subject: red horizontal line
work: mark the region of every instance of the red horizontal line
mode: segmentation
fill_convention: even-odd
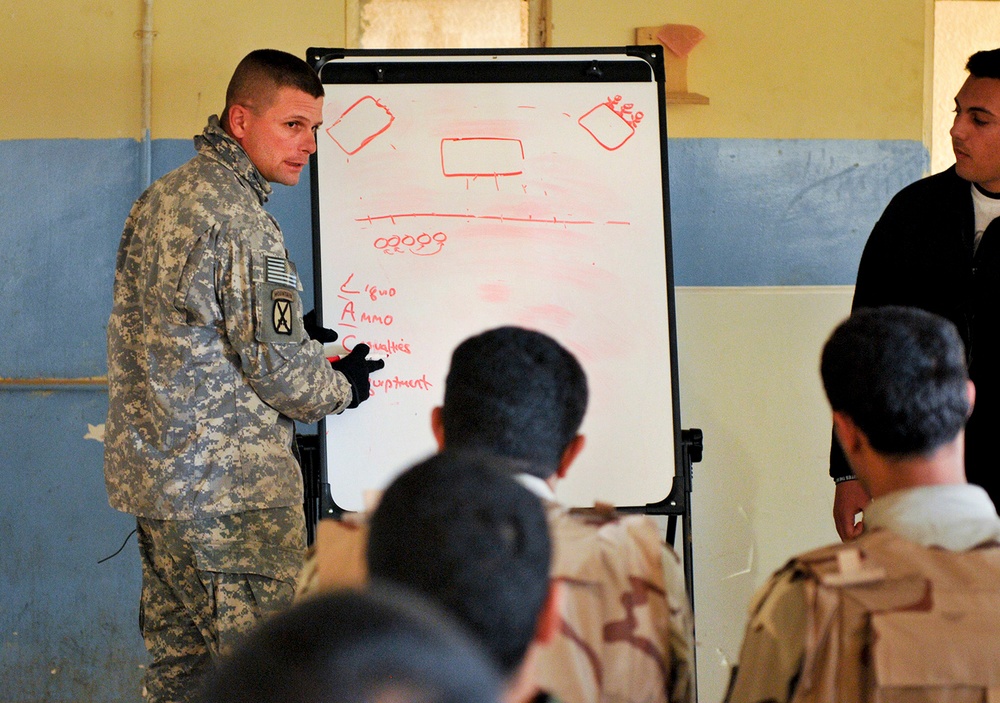
[[[455,213],[434,213],[402,213],[385,215],[360,217],[355,219],[356,222],[367,222],[372,223],[379,220],[389,220],[394,221],[398,219],[427,217],[426,218],[474,219],[507,222],[517,222],[549,224],[590,225],[597,224],[593,221],[560,219],[554,217],[550,218],[520,217],[497,215],[479,215]],[[623,225],[629,225],[629,221],[608,221],[604,224]]]

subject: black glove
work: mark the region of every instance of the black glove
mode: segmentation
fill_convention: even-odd
[[[310,338],[323,344],[331,343],[337,340],[338,336],[337,332],[331,329],[319,326],[316,322],[316,313],[314,308],[303,316],[303,322],[304,330]]]
[[[357,344],[347,356],[331,362],[332,367],[346,376],[352,387],[352,401],[347,408],[354,408],[369,397],[370,389],[369,374],[384,367],[384,360],[369,360],[365,358],[371,349],[364,344]]]

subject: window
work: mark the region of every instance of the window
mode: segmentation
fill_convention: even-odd
[[[954,118],[954,98],[967,77],[965,66],[969,56],[977,51],[997,48],[1000,44],[1000,3],[971,0],[937,0],[934,7],[934,38],[931,155],[930,173],[940,172],[955,163],[949,132]]]
[[[347,45],[352,48],[375,49],[430,48],[462,49],[467,48],[515,48],[544,46],[546,30],[545,8],[547,0],[349,0],[347,4]]]

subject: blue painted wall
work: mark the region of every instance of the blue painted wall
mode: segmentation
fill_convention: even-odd
[[[108,508],[103,479],[103,444],[87,437],[89,425],[101,426],[108,410],[104,387],[0,389],[0,584],[0,702],[15,703],[50,701],[136,701],[146,655],[138,629],[137,609],[141,579],[134,536],[117,558],[97,564],[120,547],[134,526],[134,519]],[[131,203],[141,193],[140,170],[141,145],[133,140],[28,140],[0,142],[0,277],[0,299],[5,300],[0,350],[0,378],[80,378],[106,374],[105,336],[117,243]],[[284,226],[290,251],[307,281],[311,279],[311,219],[308,180],[293,189],[278,186],[269,208]],[[154,178],[187,160],[194,152],[189,140],[173,140],[153,143]],[[312,289],[304,294],[311,305]]]
[[[104,491],[101,442],[84,436],[105,419],[107,398],[103,390],[0,390],[0,468],[4,503],[0,519],[0,701],[135,701],[145,655],[136,621],[140,577],[134,537],[118,557],[99,565],[97,560],[116,551],[134,525],[132,519],[108,508]],[[669,143],[671,203],[676,286],[720,286],[851,285],[866,236],[893,192],[923,174],[928,158],[921,143],[906,141],[685,139]],[[4,309],[0,351],[0,377],[81,377],[105,374],[105,335],[117,242],[129,207],[143,187],[139,181],[141,145],[131,140],[27,140],[0,142],[0,298]],[[296,188],[277,187],[269,207],[282,224],[290,252],[306,282],[306,305],[312,305],[311,224],[308,177]],[[161,140],[152,144],[154,178],[186,160],[194,153],[188,140]]]
[[[922,175],[929,159],[925,147],[917,141],[688,139],[668,142],[675,284],[679,286],[721,286],[854,285],[859,257],[870,230],[893,194]]]

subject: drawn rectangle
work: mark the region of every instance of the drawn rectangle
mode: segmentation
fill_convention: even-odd
[[[615,150],[624,144],[634,133],[635,129],[607,104],[600,104],[581,117],[578,122],[586,130],[597,140],[600,145],[609,150]]]
[[[392,113],[374,97],[365,96],[346,109],[337,120],[325,131],[346,154],[353,155],[359,151],[373,139],[388,129],[394,119]]]
[[[443,175],[450,177],[488,177],[520,175],[523,171],[524,150],[521,140],[512,138],[482,137],[448,138],[441,140],[441,158]]]

